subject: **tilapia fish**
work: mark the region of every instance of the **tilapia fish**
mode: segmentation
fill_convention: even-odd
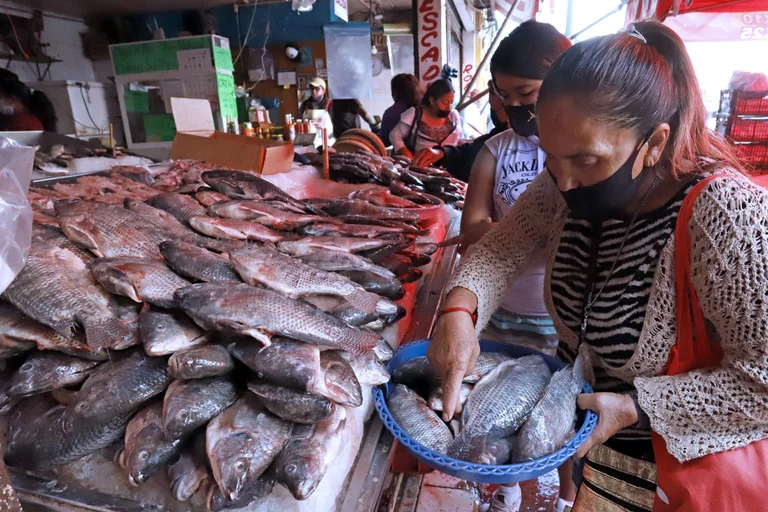
[[[11,396],[27,396],[50,391],[67,386],[81,384],[93,372],[100,363],[53,352],[36,352],[29,356],[16,373],[7,392]]]
[[[382,344],[383,338],[372,332],[354,328],[306,303],[285,297],[271,290],[259,289],[246,284],[205,283],[193,285],[177,291],[176,298],[180,307],[204,329],[229,332],[251,336],[269,346],[271,336],[277,334],[290,337],[297,340],[360,353],[374,349],[381,359],[388,359],[392,353],[391,348]]]
[[[241,282],[240,278],[233,268],[227,255],[218,255],[195,245],[174,241],[165,241],[160,244],[159,248],[169,266],[178,274],[194,281],[209,282]]]
[[[227,349],[220,345],[210,344],[205,344],[179,351],[173,354],[169,360],[168,365],[169,374],[176,379],[197,379],[223,375],[233,370],[234,363]]]
[[[330,464],[341,450],[343,441],[343,433],[346,423],[346,409],[338,406],[330,417],[313,426],[296,426],[290,439],[274,463],[275,472],[279,482],[286,486],[293,496],[298,500],[305,500],[310,497],[322,480]]]
[[[187,225],[190,218],[195,216],[206,215],[206,209],[197,201],[193,198],[188,196],[176,193],[161,193],[152,198],[147,202],[152,206],[162,210],[170,214],[183,224]]]
[[[208,334],[197,326],[191,319],[181,312],[173,312],[151,309],[142,312],[140,316],[140,332],[145,351],[149,356],[160,356],[170,354],[205,343],[208,339]]]
[[[426,401],[404,385],[396,384],[386,403],[394,419],[403,430],[416,441],[431,450],[445,454],[453,441],[453,437],[447,425],[427,405]]]
[[[117,456],[119,465],[127,470],[129,483],[134,486],[140,486],[153,474],[163,467],[181,450],[182,443],[180,439],[167,439],[164,435],[162,419],[162,403],[158,402],[143,409],[128,424],[125,435],[125,447]]]
[[[302,424],[314,424],[328,418],[336,407],[333,402],[319,395],[298,391],[268,383],[254,380],[248,383],[248,389],[256,395],[264,406],[273,414],[285,420]]]
[[[398,306],[389,300],[366,291],[361,287],[347,278],[334,273],[321,270],[273,250],[265,248],[252,247],[230,252],[230,258],[236,270],[246,282],[253,285],[261,284],[292,298],[299,298],[315,295],[326,295],[342,297],[351,305],[365,313],[375,313],[379,315],[397,314]]]
[[[209,170],[202,173],[201,177],[211,188],[234,199],[251,199],[274,200],[283,202],[304,210],[312,208],[297,200],[273,184],[251,173],[239,171]]]
[[[401,245],[403,241],[378,238],[325,237],[306,237],[295,240],[285,240],[278,243],[278,249],[282,252],[296,256],[305,256],[319,249],[342,251],[350,253],[355,253],[385,247],[391,247],[396,248]]]
[[[216,482],[222,494],[231,501],[237,500],[261,475],[275,459],[291,436],[292,424],[274,416],[265,409],[254,395],[245,395],[208,424],[206,434],[206,450]]]
[[[451,445],[448,454],[452,457],[471,462],[475,462],[488,442],[514,434],[526,420],[541,397],[552,373],[540,356],[527,356],[522,358],[502,363],[482,379],[474,388],[463,410],[462,421],[463,428],[460,434]]]
[[[37,239],[32,242],[26,265],[4,292],[3,297],[14,305],[27,316],[52,328],[64,337],[74,339],[76,326],[83,326],[89,346],[97,348],[113,347],[132,335],[128,327],[118,316],[108,293],[94,282],[84,262],[70,251],[48,244]]]
[[[288,231],[314,223],[341,223],[337,220],[329,217],[322,217],[314,215],[301,214],[276,208],[265,202],[244,200],[246,201],[232,201],[217,203],[208,208],[208,214],[218,217],[241,220],[249,220],[280,231]]]
[[[342,351],[337,352],[347,362],[353,370],[360,384],[364,386],[377,386],[389,382],[391,377],[384,365],[373,352],[363,355],[357,355]]]
[[[576,411],[576,399],[585,384],[585,374],[584,361],[582,357],[578,357],[574,365],[560,370],[553,375],[542,396],[521,428],[518,435],[519,445],[514,457],[516,462],[540,458],[550,454],[561,448],[574,433],[574,423]]]
[[[129,417],[140,405],[164,391],[171,381],[166,369],[166,360],[162,358],[150,357],[137,350],[115,362],[110,361],[101,365],[85,382],[70,406],[68,406],[63,417],[65,427],[69,430],[80,424],[87,423],[105,424],[109,419],[125,415]]]
[[[200,204],[206,208],[216,203],[229,200],[229,197],[225,195],[215,191],[208,189],[206,190],[200,190],[195,194],[195,198]]]
[[[352,254],[347,252],[317,248],[305,254],[298,256],[300,260],[318,269],[335,272],[341,271],[356,272],[365,272],[376,275],[388,280],[397,280],[396,275],[387,269],[377,265],[369,260],[358,255]]]
[[[400,197],[402,197],[416,203],[423,205],[433,205],[438,206],[442,204],[442,201],[438,198],[434,196],[408,188],[405,184],[398,180],[393,180],[390,185],[390,191]]]
[[[405,291],[400,281],[396,278],[388,279],[367,271],[339,271],[340,274],[363,287],[366,291],[394,300],[398,300],[405,296]]]
[[[183,452],[174,459],[170,461],[167,467],[167,474],[170,486],[171,493],[174,498],[179,501],[187,501],[196,493],[201,490],[207,489],[210,479],[210,475],[208,471],[204,457],[199,457],[195,454],[187,452]]]
[[[274,337],[270,346],[264,347],[255,343],[249,338],[244,338],[229,345],[229,349],[233,356],[251,369],[258,378],[279,385],[302,391],[309,391],[320,378],[320,352],[318,346],[294,341],[284,338]]]
[[[418,204],[393,194],[389,190],[381,188],[373,188],[369,189],[359,190],[350,194],[349,198],[366,201],[376,206],[387,208],[419,208]]]
[[[235,385],[229,380],[219,377],[204,379],[199,379],[188,381],[177,380],[172,383],[165,394],[163,406],[163,420],[164,430],[168,438],[182,438],[190,435],[198,428],[203,426],[210,420],[219,414],[237,399],[237,391]]]
[[[164,232],[134,213],[124,208],[93,202],[78,200],[61,200],[56,202],[56,210],[62,230],[68,238],[92,251],[96,256],[103,257],[129,256],[162,260],[158,247],[159,243],[170,237]]]
[[[355,407],[361,406],[363,400],[361,387],[353,368],[338,351],[327,350],[320,353],[320,361],[322,377],[314,386],[311,391],[322,395],[340,404]]]
[[[443,390],[441,386],[433,390],[427,401],[429,408],[437,412],[443,412]],[[462,406],[464,405],[472,390],[472,385],[462,383],[459,392],[459,399]]]
[[[380,220],[389,220],[415,223],[419,222],[419,218],[418,214],[402,209],[396,208],[383,208],[372,204],[366,201],[356,200],[342,200],[330,204],[324,207],[323,211],[332,216],[337,218],[359,220],[371,219]]]
[[[148,302],[159,307],[170,308],[175,307],[174,294],[176,290],[187,286],[191,283],[177,275],[162,262],[154,260],[131,257],[118,257],[114,258],[99,258],[93,261],[89,265],[94,278],[112,293],[130,298],[137,302]]]
[[[261,224],[243,220],[225,218],[202,216],[192,217],[189,221],[191,227],[197,231],[211,237],[222,239],[243,240],[262,242],[277,242],[284,239],[285,235]]]
[[[218,486],[212,486],[208,492],[207,503],[207,507],[210,512],[220,512],[224,510],[234,509],[239,510],[259,502],[262,499],[268,496],[272,491],[276,482],[274,475],[269,471],[260,477],[240,494],[237,499],[231,500],[224,496]]]
[[[92,253],[84,249],[70,240],[63,232],[59,226],[57,219],[55,227],[35,223],[33,226],[32,235],[52,245],[69,250],[81,259],[85,264],[96,257]]]
[[[475,384],[484,376],[493,370],[501,363],[512,360],[511,357],[501,353],[489,352],[481,352],[478,356],[473,370],[464,377],[463,382],[469,384]]]
[[[191,243],[197,246],[219,251],[223,251],[232,249],[241,244],[229,243],[200,235],[183,224],[177,219],[167,212],[143,202],[134,199],[128,198],[124,202],[125,208],[135,213],[148,222],[154,225],[165,233],[167,237],[180,241]]]

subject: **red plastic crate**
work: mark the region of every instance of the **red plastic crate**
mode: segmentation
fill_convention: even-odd
[[[768,116],[768,91],[755,92],[741,91],[733,91],[730,105],[732,116],[745,115],[763,115]]]
[[[768,171],[768,143],[752,143],[748,144],[735,144],[734,146],[739,157],[748,165],[757,171],[755,174],[762,174]]]
[[[746,119],[731,116],[727,129],[727,136],[736,141],[743,141],[747,142],[758,141],[768,141],[768,117],[765,119]]]

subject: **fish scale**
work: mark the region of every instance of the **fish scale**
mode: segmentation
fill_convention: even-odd
[[[188,196],[176,193],[161,193],[151,198],[148,202],[151,206],[165,211],[173,216],[181,223],[187,225],[190,218],[195,216],[206,215],[206,209],[196,200]]]
[[[115,258],[99,258],[93,261],[89,265],[93,275],[99,283],[112,293],[128,297],[137,302],[145,301],[160,307],[171,308],[175,307],[174,296],[175,291],[191,284],[168,268],[164,263],[153,260],[131,257],[119,257]]]
[[[285,192],[280,188],[252,173],[240,171],[210,170],[202,173],[201,178],[213,189],[234,199],[257,199],[281,201],[303,210],[313,210],[310,206],[304,204]]]
[[[11,396],[27,396],[50,391],[67,386],[71,386],[82,383],[96,368],[101,363],[94,361],[90,361],[54,352],[35,352],[29,356],[13,377],[10,388],[6,392]]]
[[[473,462],[478,458],[487,442],[514,434],[528,417],[541,396],[552,374],[541,356],[527,356],[522,358],[502,363],[480,380],[474,388],[468,399],[463,411],[462,420],[463,429],[448,449],[448,456]]]
[[[165,241],[160,244],[160,251],[171,268],[179,274],[195,281],[212,282],[242,282],[232,266],[227,257],[215,255],[206,249],[190,244],[176,241]]]
[[[340,223],[336,219],[313,215],[301,214],[276,208],[265,202],[246,200],[234,200],[230,201],[217,203],[209,207],[207,211],[210,215],[237,220],[249,220],[277,230],[291,230],[314,223]]]
[[[237,390],[232,381],[219,377],[204,379],[198,379],[189,381],[177,380],[170,385],[165,395],[163,405],[163,424],[166,435],[172,438],[181,438],[190,434],[229,407],[237,399]]]
[[[419,443],[432,450],[444,454],[453,440],[453,437],[448,427],[428,406],[424,399],[402,384],[396,384],[387,401],[388,407],[397,424],[412,438]]]

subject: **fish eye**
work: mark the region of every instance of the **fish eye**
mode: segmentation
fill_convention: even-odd
[[[140,460],[145,461],[149,458],[149,452],[145,451],[141,451],[143,452],[140,452],[139,457]]]
[[[33,366],[31,362],[26,362],[20,367],[20,371],[27,371],[31,369],[32,369]]]
[[[80,402],[80,403],[76,405],[75,410],[79,412],[83,412],[82,411],[87,409],[88,407],[88,403],[86,402]]]
[[[294,464],[290,464],[286,466],[285,471],[290,474],[291,474],[297,471],[297,466]]]
[[[242,460],[239,460],[235,463],[234,468],[238,473],[243,473],[247,470],[247,466],[246,462]]]
[[[183,419],[187,419],[189,415],[188,411],[186,409],[182,409],[179,413],[179,416]]]
[[[161,324],[157,326],[157,330],[161,331],[165,330],[165,326]]]

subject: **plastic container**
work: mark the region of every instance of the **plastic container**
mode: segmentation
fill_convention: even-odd
[[[597,415],[591,411],[577,411],[576,434],[559,450],[545,457],[519,464],[501,465],[491,465],[475,464],[451,458],[431,450],[416,442],[396,423],[387,406],[386,399],[394,386],[391,382],[374,390],[375,407],[384,425],[402,445],[408,449],[419,461],[441,472],[463,480],[492,484],[504,484],[531,480],[550,472],[564,463],[589,436],[597,423]],[[480,345],[482,352],[502,352],[516,358],[534,354],[541,355],[552,371],[567,366],[563,362],[535,351],[507,343],[481,340]],[[429,340],[424,340],[404,345],[398,349],[387,365],[387,369],[390,373],[410,359],[426,355]],[[584,385],[583,392],[591,394],[592,390],[589,385]]]

